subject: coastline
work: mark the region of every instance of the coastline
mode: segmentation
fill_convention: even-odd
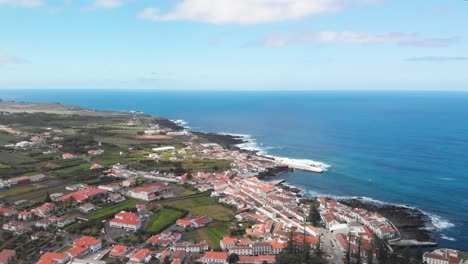
[[[371,198],[348,196],[350,197],[335,197],[328,195],[323,195],[323,197],[334,199],[348,206],[362,208],[380,213],[385,217],[392,221],[401,233],[403,239],[412,239],[424,242],[434,242],[438,240],[438,234],[441,239],[451,240],[451,237],[444,238],[444,236],[440,231],[447,226],[441,226],[435,221],[440,221],[441,217],[426,212],[418,208],[378,201]],[[254,139],[249,135],[229,133],[207,133],[210,135],[216,135],[217,140],[221,140],[232,149],[236,149],[269,159],[280,158],[274,156],[268,155],[267,151],[259,147]],[[319,196],[306,195],[307,191],[286,181],[279,184],[281,187],[294,192],[300,197],[307,199],[319,197]],[[263,174],[259,174],[259,178],[267,181],[274,180],[274,177],[287,172],[293,171],[286,167],[286,168],[268,171]],[[325,170],[332,166],[322,162],[312,161],[325,167]],[[453,226],[449,222],[448,227]]]

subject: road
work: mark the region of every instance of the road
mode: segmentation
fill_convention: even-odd
[[[320,227],[320,231],[322,235],[323,234],[322,238],[322,242],[324,254],[325,256],[326,254],[328,263],[338,264],[339,263],[344,263],[341,261],[344,257],[344,256],[340,251],[335,244],[334,240],[332,238],[333,234],[327,230]]]

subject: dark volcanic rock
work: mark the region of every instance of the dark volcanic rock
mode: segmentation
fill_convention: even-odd
[[[394,223],[400,232],[403,239],[415,239],[419,241],[434,241],[435,239],[432,233],[425,228],[430,221],[430,218],[420,210],[413,208],[395,205],[378,203],[356,198],[351,199],[342,199],[338,202],[354,208],[362,208],[370,211],[374,211],[382,215]]]
[[[232,149],[237,149],[239,148],[234,145],[237,145],[245,142],[245,141],[238,137],[237,137],[230,135],[226,135],[210,133],[192,132],[194,134],[204,138],[211,142],[215,143],[227,148]]]

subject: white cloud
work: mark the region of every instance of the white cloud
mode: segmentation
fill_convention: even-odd
[[[0,0],[0,5],[4,5],[22,7],[37,7],[45,5],[44,1],[42,0]]]
[[[7,64],[20,64],[27,63],[27,60],[14,56],[4,55],[0,55],[0,65]]]
[[[104,8],[115,8],[123,6],[125,3],[125,1],[123,0],[95,0],[95,1],[90,7],[91,9]]]
[[[296,35],[286,34],[271,35],[252,44],[267,47],[280,47],[290,45],[296,45],[314,43],[345,43],[368,44],[390,44],[410,46],[421,47],[442,47],[450,45],[458,40],[455,38],[422,38],[414,34],[410,34],[399,32],[375,33],[368,33],[344,31],[345,32],[327,31],[321,31],[317,32],[308,32]]]
[[[252,24],[290,20],[331,12],[337,11],[341,9],[343,0],[214,0],[182,0],[172,11],[162,14],[158,8],[150,7],[145,9],[137,15],[139,18],[154,21],[167,21],[186,20],[203,22],[217,24]]]

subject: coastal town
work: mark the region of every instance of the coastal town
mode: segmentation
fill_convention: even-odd
[[[0,107],[0,225],[0,263],[38,263],[43,264],[98,263],[284,263],[289,254],[313,255],[315,263],[398,263],[461,264],[468,263],[468,254],[455,249],[437,249],[434,241],[411,241],[404,238],[394,223],[379,213],[349,206],[329,197],[303,197],[302,193],[269,176],[292,169],[302,169],[319,173],[324,169],[310,164],[297,164],[259,155],[236,147],[240,142],[236,137],[191,132],[180,126],[180,122],[147,116],[136,112],[111,114],[62,106],[52,114],[43,109],[27,113],[24,105],[9,105]]]

